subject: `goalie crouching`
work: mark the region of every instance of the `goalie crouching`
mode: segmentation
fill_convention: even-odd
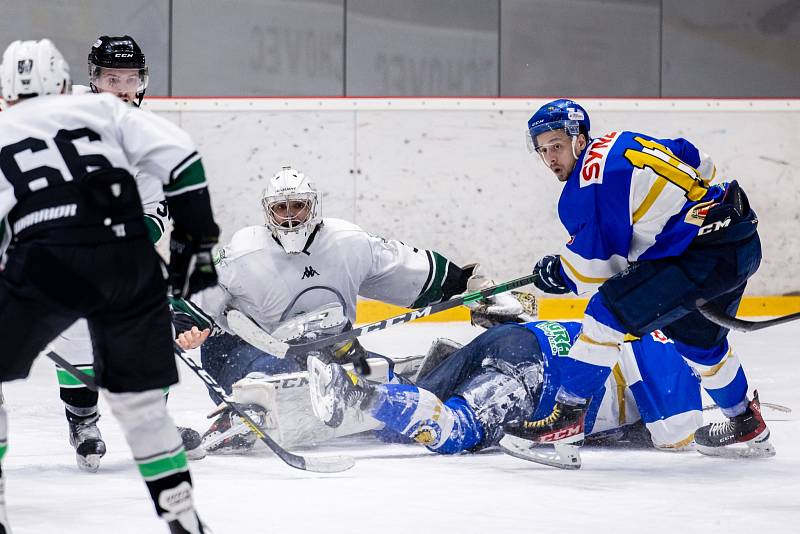
[[[499,444],[510,455],[568,469],[581,467],[577,448],[539,449],[502,432],[505,425],[546,416],[551,412],[560,383],[560,357],[566,355],[580,332],[580,323],[533,320],[534,302],[532,295],[517,292],[528,312],[504,317],[489,306],[472,309],[473,322],[489,329],[461,348],[455,345],[432,365],[424,365],[414,383],[374,384],[336,364],[310,357],[308,364],[312,404],[315,414],[328,425],[337,427],[349,411],[356,410],[367,418],[421,444],[436,453],[449,454],[480,449]],[[675,349],[673,343],[658,331],[632,343],[627,343],[601,395],[593,399],[585,416],[585,433],[589,439],[644,442],[666,451],[692,449],[694,432],[703,422],[699,381]],[[576,437],[582,444],[582,434]]]
[[[191,300],[176,300],[173,304],[178,342],[185,349],[200,347],[203,368],[227,391],[236,394],[243,387],[234,385],[252,373],[260,373],[264,376],[287,375],[271,385],[281,391],[277,406],[251,414],[268,427],[278,418],[286,422],[277,441],[286,447],[292,440],[310,438],[306,433],[283,434],[283,430],[304,425],[303,413],[317,427],[324,427],[310,412],[307,391],[303,386],[303,410],[292,410],[290,405],[282,405],[286,393],[305,383],[305,359],[279,358],[253,347],[236,335],[227,321],[228,310],[238,310],[253,320],[260,329],[273,334],[301,316],[313,323],[313,314],[337,305],[344,323],[335,327],[342,329],[355,321],[356,303],[359,296],[410,308],[420,308],[443,301],[464,292],[475,265],[457,265],[436,251],[412,247],[398,240],[376,236],[347,221],[322,215],[322,196],[306,174],[286,165],[269,182],[260,200],[266,223],[239,229],[213,261],[219,276],[219,283]],[[357,372],[367,374],[372,371],[388,379],[393,374],[388,362],[379,358],[371,370],[369,355],[355,341],[334,348],[333,355],[338,363],[352,362]],[[238,425],[230,411],[220,413],[216,429],[212,428],[203,441],[210,448],[209,440],[218,430],[233,440],[229,432]],[[216,451],[240,449],[235,442],[223,440]],[[254,436],[243,436],[243,449],[255,441]],[[292,417],[301,417],[300,423],[290,424]],[[314,331],[298,323],[306,334]]]

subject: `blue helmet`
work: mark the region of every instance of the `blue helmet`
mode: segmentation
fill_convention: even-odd
[[[583,107],[572,100],[566,99],[557,99],[546,104],[534,113],[528,121],[528,136],[530,148],[536,148],[536,137],[540,134],[548,131],[564,129],[569,136],[574,137],[582,132],[589,139],[590,121],[588,114]]]

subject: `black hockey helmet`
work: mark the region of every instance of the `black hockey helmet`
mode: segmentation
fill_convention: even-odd
[[[130,35],[118,36],[104,36],[99,37],[92,45],[88,58],[89,83],[92,91],[97,92],[107,91],[116,93],[120,96],[123,91],[118,91],[111,87],[102,87],[96,82],[104,69],[135,69],[139,78],[135,92],[137,101],[136,105],[141,104],[149,79],[145,56],[136,42]]]

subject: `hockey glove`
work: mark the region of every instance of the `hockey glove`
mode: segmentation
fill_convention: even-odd
[[[510,294],[503,293],[466,304],[470,311],[471,324],[487,328],[505,322],[522,322],[518,318],[524,311],[520,302]],[[490,278],[480,272],[477,264],[473,269],[473,273],[468,280],[466,286],[467,291],[474,292],[493,286],[495,282]]]
[[[534,268],[532,273],[538,276],[533,282],[536,287],[545,293],[556,294],[565,294],[571,291],[564,280],[561,271],[561,260],[559,255],[549,255],[541,258]]]
[[[211,250],[216,242],[216,238],[205,239],[196,237],[183,232],[176,226],[172,231],[170,243],[169,284],[169,294],[174,298],[186,298],[199,291],[217,284],[217,274],[213,263]]]

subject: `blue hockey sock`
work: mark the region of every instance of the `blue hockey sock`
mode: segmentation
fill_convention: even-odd
[[[391,429],[424,445],[434,452],[445,454],[452,454],[473,448],[483,440],[483,430],[473,411],[461,397],[452,397],[444,403],[430,392],[412,385],[396,384],[385,384],[376,387],[376,395],[371,415]]]

